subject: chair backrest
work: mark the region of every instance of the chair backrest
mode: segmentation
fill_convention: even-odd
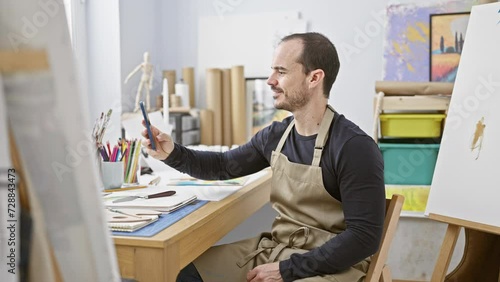
[[[386,199],[386,212],[382,237],[379,249],[373,256],[364,282],[377,282],[382,281],[386,282],[391,281],[389,268],[385,265],[392,240],[395,234],[400,215],[404,201],[404,196],[398,194],[394,194],[391,199]]]

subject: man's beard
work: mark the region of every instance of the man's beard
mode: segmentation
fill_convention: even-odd
[[[295,91],[291,93],[289,93],[293,95],[285,94],[286,93],[282,92],[279,94],[284,96],[284,97],[283,101],[279,104],[275,103],[275,107],[276,109],[285,110],[291,112],[301,108],[306,105],[309,101],[310,100],[310,96],[306,94],[304,90],[302,89],[297,90],[299,91]]]

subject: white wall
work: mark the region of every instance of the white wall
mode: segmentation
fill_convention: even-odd
[[[127,84],[123,84],[125,79],[137,66],[143,62],[143,53],[147,51],[150,55],[150,61],[154,67],[154,71],[153,88],[150,94],[150,103],[153,108],[156,104],[156,97],[161,91],[161,72],[160,63],[165,53],[162,49],[163,27],[161,20],[162,17],[160,0],[146,0],[142,1],[130,0],[120,0],[120,27],[121,35],[120,39],[121,55],[121,66],[122,100],[123,112],[129,112],[134,109],[135,99],[139,83],[142,73],[140,70],[131,77]],[[141,99],[146,100],[144,90],[141,94]]]
[[[101,112],[106,112],[111,108],[113,109],[110,124],[103,139],[112,141],[118,139],[121,135],[121,85],[120,68],[121,64],[120,49],[119,0],[109,0],[107,1],[88,1],[87,6],[87,25],[88,47],[88,86],[90,115],[92,124],[99,117]]]

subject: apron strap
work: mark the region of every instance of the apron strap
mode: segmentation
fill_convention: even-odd
[[[267,249],[271,249],[277,247],[279,244],[276,242],[271,240],[264,237],[265,238],[261,238],[261,240],[259,243],[259,247],[255,250],[244,257],[242,259],[238,260],[236,264],[241,268],[253,259],[262,252],[266,250]],[[268,239],[266,240],[263,239]]]
[[[307,227],[300,227],[289,235],[289,239],[288,244],[281,243],[276,246],[271,253],[267,261],[267,263],[271,263],[276,261],[276,259],[285,248],[296,248],[301,249],[307,242],[309,237],[310,231],[311,230]],[[299,244],[296,241],[297,237],[301,237],[304,238],[303,242]]]
[[[266,249],[267,248],[258,248],[258,249],[252,252],[244,257],[238,261],[237,262],[238,267],[242,268],[243,267],[254,258]]]
[[[281,153],[281,151],[286,140],[289,134],[295,123],[295,119],[293,119],[283,134],[282,137],[279,142],[275,150],[277,153]]]
[[[271,166],[274,170],[275,164],[280,154],[285,142],[295,123],[295,119],[293,119],[283,134],[275,150],[273,151],[272,152],[271,162]]]
[[[282,243],[279,244],[274,248],[269,257],[267,261],[267,263],[270,263],[275,262],[275,261],[278,256],[287,246],[286,244]]]
[[[310,229],[307,227],[300,227],[294,231],[289,235],[289,239],[287,244],[283,243],[277,243],[276,241],[270,240],[266,238],[262,238],[259,243],[258,248],[239,260],[235,263],[241,268],[244,266],[258,255],[267,249],[272,249],[271,253],[268,259],[267,258],[267,263],[275,262],[280,253],[286,248],[296,248],[300,249],[307,243],[310,233]],[[303,242],[299,243],[296,241],[297,237],[304,238]]]
[[[290,247],[294,247],[301,248],[307,243],[310,233],[310,229],[307,227],[304,226],[297,229],[289,235],[289,239],[288,246]],[[297,241],[296,241],[297,237],[303,238],[305,240],[299,244]]]
[[[329,135],[329,129],[332,122],[334,118],[334,109],[329,105],[327,105],[327,110],[326,110],[320,125],[320,128],[316,140],[313,158],[312,162],[312,166],[319,166],[321,158],[323,148]],[[276,148],[274,152],[280,153],[289,134],[295,123],[293,119],[285,131]]]
[[[329,135],[329,129],[332,122],[334,118],[334,112],[333,108],[329,105],[327,105],[327,109],[321,122],[318,134],[315,145],[313,158],[312,162],[312,166],[319,166],[324,145],[325,145]]]

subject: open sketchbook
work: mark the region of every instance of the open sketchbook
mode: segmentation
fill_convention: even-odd
[[[107,209],[107,219],[108,225],[112,231],[133,232],[152,223],[157,221],[161,212],[154,211],[150,210],[130,209]]]
[[[149,187],[145,189],[119,192],[115,192],[105,196],[104,199],[104,204],[107,208],[120,209],[141,209],[152,210],[164,213],[170,213],[184,206],[193,202],[197,199],[196,195],[188,191],[184,191],[181,189],[176,189],[161,187]],[[169,190],[175,190],[176,192],[174,195],[166,197],[148,199],[138,198],[130,201],[114,203],[115,200],[130,196],[144,196]]]

